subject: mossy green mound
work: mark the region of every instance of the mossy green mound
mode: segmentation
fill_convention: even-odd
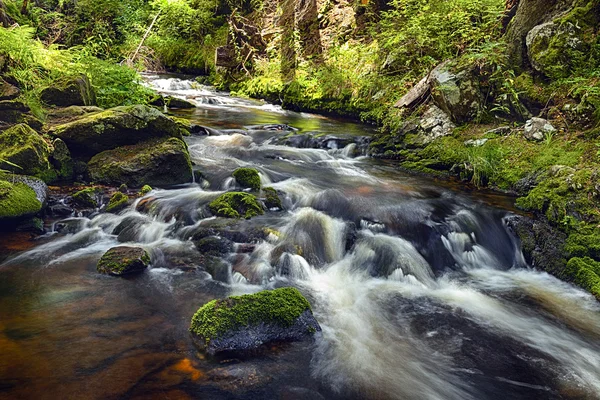
[[[94,208],[98,207],[97,195],[100,189],[96,188],[87,188],[77,192],[72,195],[74,201],[79,205],[85,207],[89,207]]]
[[[147,185],[144,185],[141,189],[139,193],[139,195],[143,196],[147,194],[153,190],[151,186]]]
[[[210,341],[233,331],[261,324],[273,324],[283,327],[291,327],[303,313],[311,310],[310,304],[297,289],[288,287],[241,296],[234,296],[221,300],[214,300],[201,307],[194,315],[191,321],[190,331],[199,337],[208,345]]]
[[[257,170],[253,168],[240,168],[234,171],[233,176],[236,180],[238,184],[244,188],[249,188],[256,191],[260,190],[261,186],[260,176]]]
[[[46,181],[51,181],[56,177],[56,173],[49,162],[50,148],[40,135],[26,124],[18,124],[0,133],[0,169],[9,171],[38,177]]]
[[[115,213],[120,211],[126,207],[129,199],[127,195],[121,192],[115,192],[110,199],[106,209],[107,212],[111,212]]]
[[[130,187],[140,187],[145,184],[162,187],[192,182],[192,167],[187,147],[182,140],[175,138],[150,140],[136,145],[125,146],[103,152],[94,156],[88,164],[90,177],[93,181],[113,185],[119,185],[123,183]]]
[[[97,271],[101,273],[118,276],[140,272],[144,270],[150,263],[150,256],[144,249],[136,247],[119,246],[119,247],[112,248],[105,253],[97,263]]]
[[[239,192],[229,192],[220,196],[209,204],[209,207],[212,213],[218,216],[228,218],[244,218],[248,219],[265,213],[261,205],[255,196],[247,193]]]
[[[0,221],[6,219],[12,219],[31,216],[41,211],[42,205],[38,199],[34,190],[24,183],[20,182],[12,182],[9,180],[0,180]]]
[[[117,107],[94,114],[88,114],[77,120],[51,128],[49,133],[63,140],[76,156],[90,156],[108,150],[127,145],[131,145],[154,138],[163,138],[167,137],[182,138],[182,130],[178,124],[154,108],[141,105],[127,106]]]

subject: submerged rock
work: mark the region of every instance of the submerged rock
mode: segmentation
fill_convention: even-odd
[[[94,106],[96,103],[96,94],[87,75],[82,75],[61,84],[46,88],[41,91],[40,97],[43,102],[50,105],[54,105],[63,107],[68,106]]]
[[[257,170],[253,168],[239,168],[232,173],[238,184],[243,188],[249,188],[256,191],[260,190],[261,186],[260,176]]]
[[[265,213],[262,207],[255,196],[247,193],[239,192],[229,192],[224,194],[223,194],[209,204],[210,211],[217,216],[228,218],[244,218],[248,219]]]
[[[181,139],[183,134],[181,127],[175,122],[154,108],[141,105],[117,107],[98,113],[88,114],[77,120],[54,127],[49,131],[50,134],[63,140],[75,156],[81,157],[85,156],[89,157],[104,151],[114,149],[121,146],[130,145],[156,138],[167,138],[171,137]]]
[[[137,247],[120,246],[118,247],[112,248],[105,253],[97,263],[97,271],[104,274],[119,276],[142,272],[150,263],[150,256],[144,249]]]
[[[322,329],[312,314],[310,304],[296,288],[281,288],[269,291],[265,291],[250,295],[234,296],[221,300],[214,300],[201,307],[192,318],[190,330],[196,344],[203,350],[212,355],[223,352],[237,352],[255,349],[268,342],[297,341],[310,337]]]
[[[140,187],[147,185],[162,187],[192,182],[192,167],[186,144],[178,138],[168,138],[151,140],[139,144],[121,147],[103,152],[94,156],[88,164],[89,174],[93,181],[113,185],[125,184],[129,187]]]

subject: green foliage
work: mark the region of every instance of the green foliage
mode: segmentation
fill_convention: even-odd
[[[257,170],[253,168],[239,168],[234,171],[232,175],[236,180],[238,184],[245,188],[249,188],[256,191],[260,190],[261,186],[260,176]]]
[[[311,307],[308,302],[297,289],[288,287],[267,291],[263,291],[255,294],[239,296],[232,296],[223,300],[214,300],[201,307],[194,315],[191,321],[190,331],[201,338],[208,345],[210,341],[230,332],[238,329],[263,323],[274,324],[284,327],[292,326],[299,317],[306,311],[310,311]]]
[[[255,196],[247,193],[239,192],[229,192],[224,194],[223,194],[209,204],[209,207],[212,213],[218,216],[228,218],[244,218],[248,219],[265,213],[262,207]]]

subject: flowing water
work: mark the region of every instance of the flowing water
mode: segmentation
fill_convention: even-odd
[[[475,197],[441,183],[400,173],[390,164],[363,157],[360,151],[372,129],[359,124],[282,110],[276,106],[234,98],[184,80],[165,77],[148,77],[149,83],[164,92],[193,100],[198,108],[176,114],[206,128],[186,139],[196,168],[202,175],[195,183],[165,190],[155,190],[118,215],[106,214],[70,218],[52,224],[56,230],[33,242],[14,237],[3,237],[4,260],[0,267],[0,398],[75,399],[140,398],[187,399],[600,399],[600,305],[589,294],[525,265],[518,242],[505,226],[511,199],[486,196]],[[296,286],[308,297],[323,329],[314,342],[277,345],[246,359],[208,359],[195,351],[187,330],[194,311],[211,299],[283,286]],[[286,210],[226,225],[207,214],[206,204],[236,184],[230,177],[233,170],[244,165],[259,169],[263,185],[273,186],[281,195]],[[121,279],[96,274],[95,263],[107,249],[125,243],[143,246],[152,253],[152,267],[142,275]],[[203,229],[220,229],[238,243],[233,252],[216,260],[198,253],[190,238]]]

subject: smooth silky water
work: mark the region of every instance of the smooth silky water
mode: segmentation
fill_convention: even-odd
[[[165,77],[148,77],[149,83],[164,92],[196,101],[198,108],[176,114],[211,129],[211,135],[186,138],[192,158],[203,177],[197,182],[168,190],[155,190],[119,215],[105,214],[59,221],[63,229],[31,242],[21,236],[3,236],[0,272],[0,398],[73,399],[139,398],[188,399],[600,399],[600,305],[591,295],[525,265],[518,242],[505,226],[511,198],[471,195],[443,184],[401,173],[391,164],[357,156],[354,143],[339,149],[334,140],[326,149],[291,148],[280,143],[291,132],[256,128],[266,124],[287,124],[305,134],[359,137],[373,133],[370,127],[308,114],[285,111],[276,106],[231,97],[183,80]],[[188,333],[189,320],[198,307],[212,299],[289,285],[299,288],[309,298],[323,331],[314,342],[276,345],[245,359],[206,359],[194,349]],[[223,257],[224,271],[214,278],[201,267],[205,261],[190,240],[195,231],[213,223],[205,205],[235,184],[229,176],[238,167],[257,167],[264,184],[280,190],[286,210],[241,222],[248,229],[270,227],[270,235],[251,250]],[[125,243],[143,246],[152,253],[152,267],[140,276],[122,279],[99,275],[94,266],[107,249]],[[118,226],[127,230],[119,238],[111,233]],[[139,211],[135,208],[141,200],[152,205]]]

